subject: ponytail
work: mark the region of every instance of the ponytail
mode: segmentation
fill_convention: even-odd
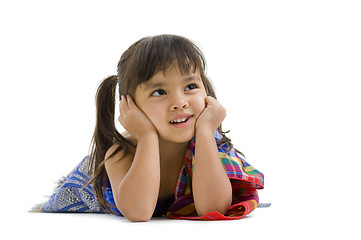
[[[112,75],[103,80],[97,90],[96,97],[96,124],[91,145],[89,171],[91,179],[90,178],[89,184],[93,184],[96,197],[104,210],[107,212],[111,212],[109,204],[105,201],[104,194],[104,189],[108,180],[105,168],[105,155],[108,149],[115,143],[120,146],[112,153],[110,157],[113,156],[122,149],[125,156],[129,150],[127,142],[123,136],[118,131],[115,126],[114,120],[115,104],[115,94],[117,82],[117,75]]]

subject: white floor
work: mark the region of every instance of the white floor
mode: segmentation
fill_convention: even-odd
[[[191,239],[199,238],[224,239],[228,237],[234,239],[265,239],[270,237],[274,239],[326,239],[329,237],[347,239],[359,239],[360,234],[357,228],[357,223],[351,221],[351,216],[345,216],[343,220],[339,214],[334,215],[332,214],[322,215],[326,212],[312,212],[308,213],[306,209],[299,211],[295,208],[291,209],[282,207],[277,204],[273,204],[270,208],[261,209],[257,209],[250,215],[240,220],[230,221],[219,221],[215,222],[195,221],[176,220],[156,218],[147,223],[132,223],[123,218],[110,215],[100,214],[53,214],[18,212],[14,212],[10,214],[6,214],[1,229],[0,236],[7,236],[6,239],[19,239],[24,236],[39,239],[120,239],[125,236],[130,239],[142,239],[139,237],[155,237],[158,239],[184,239],[188,237]]]

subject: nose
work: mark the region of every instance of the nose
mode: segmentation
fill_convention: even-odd
[[[170,110],[172,111],[176,110],[185,109],[189,107],[189,104],[187,99],[186,96],[182,95],[177,95],[172,98],[172,101],[170,106]]]

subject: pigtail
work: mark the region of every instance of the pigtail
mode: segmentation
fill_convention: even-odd
[[[105,168],[105,155],[109,148],[115,143],[119,145],[118,149],[112,153],[110,157],[113,156],[122,149],[124,149],[124,156],[129,151],[127,142],[123,136],[116,129],[114,120],[115,104],[115,94],[117,83],[117,76],[113,75],[103,80],[97,89],[96,98],[96,124],[92,140],[91,146],[89,170],[91,178],[88,184],[93,184],[95,194],[105,212],[110,212],[110,208],[104,197],[104,188],[108,180]]]

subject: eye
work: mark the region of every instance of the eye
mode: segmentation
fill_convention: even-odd
[[[192,89],[197,89],[198,87],[198,85],[196,84],[190,84],[186,86],[185,91],[194,90]]]
[[[161,96],[166,95],[166,92],[162,89],[158,89],[154,91],[153,91],[151,95],[152,96]]]

